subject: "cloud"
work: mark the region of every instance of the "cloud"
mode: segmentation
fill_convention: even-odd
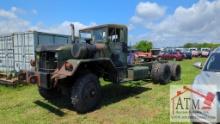
[[[32,9],[31,13],[32,11],[32,14],[37,15],[38,13],[39,12],[35,9]]]
[[[70,25],[71,23],[75,25],[76,35],[78,35],[78,30],[84,28],[88,27],[89,26],[93,26],[97,24],[95,23],[90,23],[89,25],[83,24],[79,22],[75,21],[67,21],[67,20],[55,25],[51,26],[47,26],[42,23],[32,24],[27,20],[24,19],[20,17],[20,15],[25,14],[31,14],[31,16],[35,15],[37,14],[37,10],[34,9],[30,11],[32,12],[30,13],[22,9],[15,7],[11,7],[11,9],[9,10],[1,9],[0,7],[0,33],[1,35],[8,34],[15,32],[22,32],[30,30],[34,30],[39,31],[52,33],[67,34],[71,34],[71,30]]]
[[[175,12],[171,15],[166,18],[158,24],[152,26],[152,31],[151,36],[152,38],[156,36],[157,35],[156,40],[161,41],[167,41],[172,42],[176,45],[185,43],[191,41],[196,41],[194,42],[203,41],[216,41],[220,42],[220,11],[220,1],[215,1],[201,0],[199,1],[188,8],[180,7],[176,8]]]
[[[79,22],[68,21],[64,21],[60,24],[58,24],[54,26],[44,26],[43,24],[39,24],[30,28],[31,30],[35,30],[40,31],[53,33],[66,34],[71,34],[71,29],[70,24],[74,24],[75,28],[75,35],[79,36],[78,35],[79,28],[80,29],[82,29],[90,26],[94,26],[98,24],[95,23],[91,23],[88,25],[83,24]]]
[[[17,7],[12,7],[11,9],[7,11],[8,10],[0,9],[0,34],[6,34],[20,31],[24,31],[28,29],[29,25],[29,22],[23,19],[18,17],[17,14],[21,12],[21,9],[15,8]]]
[[[146,2],[140,2],[136,7],[135,15],[130,18],[132,19],[130,19],[132,23],[147,23],[149,21],[156,20],[160,18],[165,15],[165,9],[166,11],[165,7],[160,6],[156,3]]]
[[[16,8],[11,8],[13,9],[9,11],[3,10],[5,9],[0,9],[0,17],[3,18],[16,18],[17,17],[14,12],[15,10],[14,9]]]
[[[149,32],[138,35],[136,39],[144,38],[147,39],[154,41],[155,46],[179,46],[185,44],[183,43],[192,42],[203,42],[207,41],[212,42],[220,42],[220,8],[220,0],[213,1],[203,0],[199,0],[199,1],[193,4],[192,6],[188,7],[184,7],[180,6],[176,8],[174,12],[169,15],[168,15],[158,22],[151,21],[150,24],[148,21],[148,26],[145,26],[146,32]]]

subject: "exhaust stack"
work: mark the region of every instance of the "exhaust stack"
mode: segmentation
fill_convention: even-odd
[[[70,24],[72,32],[70,33],[72,33],[71,36],[72,43],[75,43],[75,29],[74,24]]]

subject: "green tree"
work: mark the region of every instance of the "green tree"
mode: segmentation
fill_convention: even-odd
[[[145,52],[150,50],[151,48],[152,50],[153,45],[151,41],[143,40],[142,40],[138,42],[135,46],[136,49],[140,51],[145,51]]]
[[[193,48],[191,47],[200,48],[215,48],[220,46],[220,44],[218,43],[187,43],[182,47],[189,48]]]

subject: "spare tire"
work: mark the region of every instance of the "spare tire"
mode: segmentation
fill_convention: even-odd
[[[176,81],[180,80],[181,78],[181,66],[178,64],[172,63],[170,63],[168,64],[171,70],[171,80]]]
[[[152,70],[151,73],[153,82],[163,84],[165,84],[169,82],[171,78],[171,72],[170,68],[168,64],[163,64],[157,63],[152,66]]]

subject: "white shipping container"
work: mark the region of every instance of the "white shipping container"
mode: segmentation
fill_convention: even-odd
[[[71,43],[71,36],[67,35],[56,34],[39,32],[35,31],[28,31],[30,32],[26,32],[14,33],[10,35],[0,36],[0,73],[8,75],[9,74],[18,72],[21,70],[30,70],[31,68],[30,64],[29,64],[31,60],[34,60],[35,56],[35,49],[40,45],[55,45],[59,44],[59,45]]]

